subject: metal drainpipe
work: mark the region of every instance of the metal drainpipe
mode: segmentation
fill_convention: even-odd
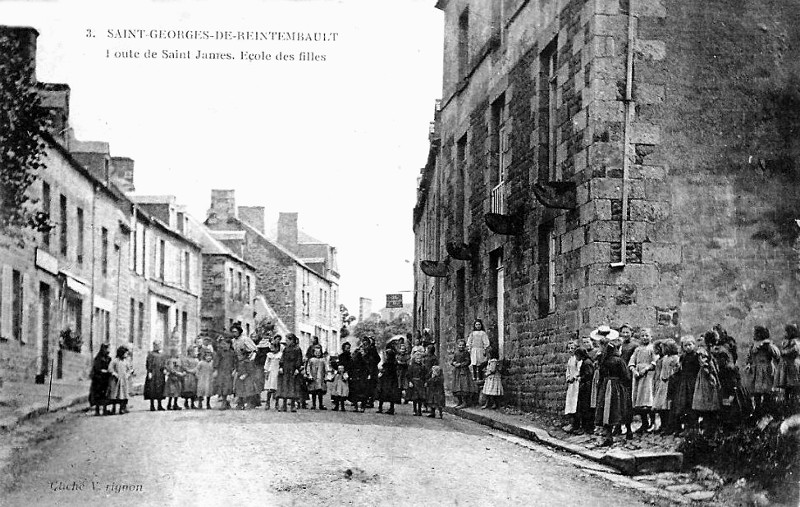
[[[92,205],[91,231],[92,239],[91,243],[92,247],[91,278],[91,286],[89,306],[90,315],[89,344],[90,355],[94,357],[95,335],[95,310],[94,306],[95,290],[96,280],[95,282],[96,260],[96,255],[95,251],[96,243],[96,210],[97,190],[98,192],[97,184],[93,184]],[[99,344],[97,348],[99,349]]]
[[[624,134],[623,161],[622,194],[622,209],[620,223],[621,255],[620,262],[612,263],[612,267],[624,267],[626,263],[627,237],[628,194],[629,194],[628,182],[630,166],[630,134],[634,104],[632,96],[633,64],[633,48],[635,37],[635,19],[633,15],[633,0],[630,0],[628,18],[627,43],[626,82],[625,97],[624,101],[625,105]]]

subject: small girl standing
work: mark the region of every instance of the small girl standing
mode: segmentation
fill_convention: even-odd
[[[128,354],[128,350],[125,346],[121,346],[117,349],[115,358],[112,360],[108,368],[109,375],[110,373],[108,392],[108,402],[112,405],[111,414],[116,413],[116,404],[120,403],[120,415],[124,414],[128,412],[127,407],[128,400],[129,378],[131,373],[128,361],[126,361]]]
[[[412,363],[409,367],[408,375],[409,377],[409,387],[407,396],[412,402],[413,416],[421,416],[422,404],[425,399],[425,391],[424,384],[426,378],[422,355],[417,353],[412,355]]]
[[[694,336],[682,336],[681,341],[682,354],[680,358],[675,387],[675,392],[673,400],[673,412],[672,416],[675,423],[674,430],[678,433],[684,424],[688,427],[696,425],[697,417],[692,408],[695,388],[701,365],[696,349],[696,342]]]
[[[594,430],[594,410],[591,406],[590,402],[591,400],[592,384],[594,376],[595,366],[587,351],[582,348],[577,348],[575,354],[577,359],[580,364],[579,372],[576,420],[573,424],[579,434],[581,432],[590,433]]]
[[[483,409],[490,408],[500,409],[499,399],[504,395],[502,384],[501,373],[499,367],[499,362],[497,358],[497,353],[490,346],[487,353],[490,358],[486,367],[485,380],[482,392],[486,397],[486,402],[482,407]]]
[[[308,381],[308,389],[311,396],[312,403],[311,410],[317,409],[317,401],[319,401],[319,410],[327,410],[323,403],[323,397],[327,389],[326,382],[327,370],[325,361],[322,355],[322,347],[318,345],[313,348],[313,357],[308,360],[306,369]]]
[[[476,319],[473,325],[473,329],[467,338],[466,342],[466,346],[469,350],[473,376],[473,380],[478,380],[484,378],[481,370],[482,366],[487,362],[487,353],[490,346],[490,341],[488,335],[485,330],[481,319]]]
[[[570,431],[577,431],[580,427],[579,417],[577,413],[581,362],[577,359],[576,351],[578,350],[577,345],[574,341],[570,341],[567,347],[570,354],[566,367],[566,384],[567,386],[564,415],[571,416],[572,421]]]
[[[753,334],[753,344],[749,353],[746,368],[751,374],[750,391],[753,397],[756,417],[763,416],[771,399],[775,378],[777,362],[780,357],[780,350],[771,342],[769,330],[762,326],[755,326]]]
[[[427,381],[426,387],[427,395],[427,402],[430,409],[430,414],[427,416],[434,419],[438,408],[440,420],[443,417],[442,412],[442,408],[445,404],[444,379],[441,367],[436,365],[431,368],[430,375]]]
[[[457,342],[457,349],[450,364],[454,367],[453,376],[452,392],[457,397],[458,403],[455,408],[461,408],[468,405],[470,399],[476,391],[472,375],[470,371],[470,354],[467,350],[465,340],[462,339]]]
[[[672,424],[670,416],[670,410],[672,407],[672,400],[669,387],[671,378],[677,370],[679,362],[677,343],[671,339],[667,339],[656,343],[653,348],[659,357],[656,363],[656,367],[654,375],[654,385],[653,406],[654,414],[653,419],[655,419],[655,415],[659,415],[659,425],[658,432],[663,432],[667,434],[671,432]]]
[[[233,392],[233,374],[235,367],[235,354],[231,347],[231,342],[226,339],[221,339],[218,344],[217,352],[214,358],[214,378],[215,384],[214,388],[215,392],[222,404],[221,410],[225,410],[231,408],[228,398]]]
[[[397,368],[398,389],[402,392],[403,402],[407,403],[408,399],[406,391],[408,387],[408,371],[410,359],[410,355],[408,351],[407,345],[401,344],[396,358]]]
[[[274,397],[275,409],[278,410],[278,400],[276,393],[278,386],[278,380],[281,357],[280,340],[274,340],[271,345],[271,350],[267,353],[267,357],[264,365],[265,377],[265,383],[266,397],[265,410],[269,410],[271,401]]]
[[[167,362],[166,367],[168,376],[166,386],[165,395],[168,399],[168,405],[167,410],[181,410],[178,403],[182,390],[182,381],[184,374],[180,357],[176,348],[170,348],[170,356]]]
[[[201,349],[202,359],[197,366],[196,377],[197,375],[197,388],[198,408],[203,409],[203,397],[206,401],[206,409],[211,409],[210,399],[213,394],[213,375],[214,371],[213,362],[213,352],[209,352],[204,348]]]
[[[190,346],[187,350],[187,354],[182,360],[182,366],[184,373],[181,395],[184,399],[184,408],[188,408],[195,409],[195,401],[197,394],[197,375],[196,377],[198,362],[194,346]]]
[[[385,349],[385,354],[381,369],[378,375],[378,379],[376,393],[376,399],[379,401],[377,413],[383,413],[383,406],[384,402],[389,402],[389,408],[385,413],[392,416],[395,412],[394,405],[400,402],[400,393],[397,382],[397,363],[396,354],[392,345],[388,343]]]
[[[334,404],[333,411],[345,411],[345,403],[349,395],[349,388],[348,383],[349,377],[345,370],[345,366],[342,364],[337,365],[337,371],[333,378],[330,391],[333,404]]]

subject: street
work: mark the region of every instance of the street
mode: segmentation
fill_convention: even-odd
[[[273,410],[149,412],[140,397],[132,400],[132,413],[122,416],[96,417],[77,411],[18,441],[3,473],[3,505],[218,505],[643,505],[639,495],[583,473],[574,463],[553,457],[553,452],[539,452],[493,436],[482,426],[445,414],[444,420],[412,416],[408,405],[399,406],[397,416],[381,415],[369,410],[365,413],[300,410],[296,413],[280,413]]]

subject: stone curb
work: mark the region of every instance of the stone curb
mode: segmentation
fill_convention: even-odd
[[[683,454],[676,452],[659,452],[632,454],[624,451],[598,452],[553,437],[545,430],[531,426],[525,427],[500,421],[487,416],[449,406],[445,406],[444,410],[452,414],[495,429],[563,451],[578,455],[588,460],[612,467],[627,475],[649,474],[667,471],[671,472],[680,470],[683,462]]]
[[[9,432],[13,430],[20,424],[27,420],[33,419],[42,415],[48,413],[47,404],[42,402],[18,408],[14,411],[12,415],[0,418],[0,432]],[[51,404],[49,412],[51,413],[67,409],[76,405],[88,403],[89,394],[66,396],[63,400]],[[142,383],[131,388],[131,394],[136,395],[141,394],[143,387]]]

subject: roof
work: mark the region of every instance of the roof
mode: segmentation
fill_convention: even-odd
[[[298,243],[301,244],[328,244],[321,240],[315,238],[303,231],[298,228]],[[277,224],[273,224],[266,230],[264,235],[274,242],[277,242]]]
[[[205,225],[197,220],[192,216],[187,214],[186,219],[191,226],[187,229],[189,236],[200,245],[202,254],[217,255],[221,255],[229,257],[255,270],[255,267],[236,254],[215,237],[214,231],[209,230]]]

